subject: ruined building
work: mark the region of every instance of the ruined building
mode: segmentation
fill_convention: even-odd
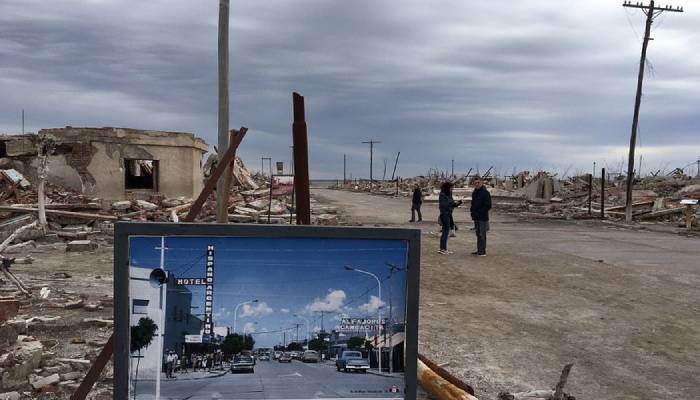
[[[48,182],[78,191],[84,194],[110,200],[147,198],[156,193],[172,198],[184,196],[190,198],[196,197],[203,187],[202,159],[209,146],[201,139],[189,133],[154,131],[119,128],[68,128],[42,129],[37,136],[33,134],[9,136],[0,136],[0,169],[12,168],[20,172],[32,182],[36,182],[38,161],[37,152],[38,137],[45,134],[56,142],[48,158]]]

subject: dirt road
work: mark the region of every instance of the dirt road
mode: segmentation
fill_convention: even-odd
[[[608,224],[558,221],[531,222],[500,214],[493,215],[487,257],[474,257],[475,241],[464,210],[457,209],[458,237],[450,239],[449,248],[456,253],[446,256],[437,254],[437,205],[424,204],[424,223],[410,225],[410,205],[408,200],[329,190],[315,190],[316,199],[342,207],[353,221],[367,225],[377,224],[421,228],[423,233],[421,277],[420,351],[441,363],[449,362],[447,369],[474,386],[480,399],[495,399],[498,392],[550,388],[554,386],[564,365],[569,362],[575,363],[566,389],[580,399],[697,399],[700,388],[700,240],[661,233],[623,229]]]

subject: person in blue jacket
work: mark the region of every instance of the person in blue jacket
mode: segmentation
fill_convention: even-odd
[[[441,232],[440,247],[439,253],[444,255],[452,253],[447,251],[447,243],[450,231],[453,209],[461,204],[461,201],[455,202],[452,196],[452,190],[454,186],[453,182],[446,181],[441,186],[441,191],[439,197],[439,208],[440,212],[439,219],[443,228]]]
[[[477,238],[477,251],[473,252],[472,255],[482,256],[486,256],[486,238],[489,227],[489,214],[492,204],[490,194],[484,185],[481,179],[477,176],[473,180],[474,189],[472,193],[472,198],[470,210],[471,217],[475,225],[475,231]]]

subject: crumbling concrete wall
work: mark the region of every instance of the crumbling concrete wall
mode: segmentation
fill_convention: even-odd
[[[202,158],[209,146],[202,140],[188,133],[140,130],[121,128],[79,128],[67,127],[41,130],[39,135],[51,135],[56,141],[55,151],[49,156],[48,167],[48,182],[78,191],[84,194],[110,200],[122,200],[131,197],[126,188],[125,159],[153,160],[158,161],[157,176],[157,192],[167,197],[196,197],[203,187]],[[28,179],[35,182],[38,163],[36,156],[37,135],[24,135],[11,138],[3,137],[8,158],[23,165],[19,169]],[[139,189],[133,192],[145,192]]]

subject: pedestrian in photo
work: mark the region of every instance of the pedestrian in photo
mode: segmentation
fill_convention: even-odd
[[[173,351],[169,351],[165,361],[166,361],[166,378],[173,378],[173,373],[174,365],[176,361],[176,356]]]
[[[195,353],[192,353],[190,358],[193,371],[194,372],[196,372],[197,364],[197,357]]]
[[[481,256],[486,256],[487,233],[489,230],[489,214],[492,204],[490,194],[484,185],[480,177],[476,176],[473,180],[474,189],[472,194],[472,198],[470,210],[471,217],[474,222],[475,232],[477,239],[477,250],[471,254]]]
[[[423,198],[422,191],[418,185],[416,185],[413,192],[412,199],[411,214],[412,216],[410,222],[416,222],[415,215],[417,211],[418,217],[418,222],[422,222],[421,204],[422,206]]]
[[[442,226],[440,242],[440,248],[439,253],[444,255],[451,254],[447,249],[447,243],[450,231],[453,210],[461,204],[461,201],[457,202],[454,201],[452,195],[452,190],[454,186],[453,182],[446,181],[441,186],[441,191],[439,197],[439,212],[440,210],[439,221]]]

